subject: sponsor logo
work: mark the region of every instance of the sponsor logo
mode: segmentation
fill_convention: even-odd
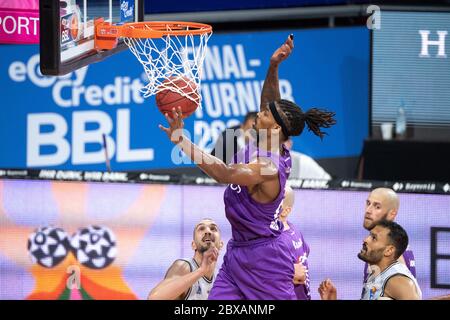
[[[437,39],[433,40],[430,38],[436,36],[431,34],[430,30],[419,30],[418,32],[421,37],[421,50],[419,56],[421,58],[431,58],[429,51],[430,46],[434,46],[437,47],[437,52],[435,56],[437,58],[447,58],[445,43],[446,37],[449,32],[441,30],[440,31],[436,31]]]
[[[114,77],[110,83],[103,86],[93,84],[88,86],[84,84],[88,73],[89,67],[78,69],[66,75],[57,77],[51,76],[43,76],[39,68],[39,53],[30,57],[27,62],[19,61],[13,61],[8,68],[8,73],[11,80],[15,82],[24,82],[28,80],[32,82],[35,86],[42,88],[48,88],[52,87],[52,98],[56,105],[63,108],[86,106],[97,107],[103,105],[121,105],[133,103],[140,104],[144,103],[144,98],[140,94],[140,90],[144,85],[140,78],[132,79],[129,77]]]

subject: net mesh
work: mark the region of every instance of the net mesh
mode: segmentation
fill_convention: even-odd
[[[181,95],[195,102],[199,105],[201,101],[201,96],[199,92],[201,82],[202,68],[206,53],[207,43],[212,33],[205,33],[200,35],[167,35],[160,38],[123,38],[126,44],[142,65],[147,76],[148,82],[141,90],[145,98],[168,89]],[[170,30],[170,26],[166,27]]]

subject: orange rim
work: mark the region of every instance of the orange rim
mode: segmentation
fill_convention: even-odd
[[[97,35],[100,36],[118,37],[139,38],[160,38],[169,35],[179,36],[192,35],[200,35],[207,34],[212,32],[212,28],[210,25],[193,22],[171,21],[156,21],[152,22],[145,22],[127,23],[123,25],[112,25],[109,23],[103,22],[98,25],[97,30]]]

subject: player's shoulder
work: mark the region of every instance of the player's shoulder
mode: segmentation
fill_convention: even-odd
[[[175,260],[172,265],[173,266],[178,267],[176,268],[186,269],[190,271],[191,271],[192,268],[191,263],[189,259],[180,258],[180,259]]]
[[[414,283],[411,278],[406,275],[402,273],[397,273],[389,277],[389,278],[387,283],[397,285],[405,285],[407,286],[414,285]]]
[[[405,294],[408,298],[410,296],[411,292],[415,292],[415,284],[413,280],[407,276],[403,274],[396,274],[391,277],[388,280],[385,287],[385,295],[394,299],[401,299],[405,297]]]
[[[169,268],[166,274],[165,278],[167,278],[175,276],[182,276],[191,272],[192,272],[192,267],[189,261],[185,259],[176,259]]]

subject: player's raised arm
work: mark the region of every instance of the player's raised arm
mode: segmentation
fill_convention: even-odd
[[[167,128],[160,125],[160,127],[168,136],[173,143],[177,144],[186,155],[197,164],[199,168],[212,178],[220,183],[231,184],[238,184],[244,186],[249,186],[257,184],[278,178],[278,169],[270,160],[263,158],[257,158],[254,162],[247,164],[232,164],[228,165],[216,157],[203,151],[182,134],[184,124],[180,107],[177,111],[173,110],[172,120],[167,114],[166,118],[170,127]]]
[[[180,260],[176,260],[167,271],[165,278],[154,288],[151,291],[148,296],[148,300],[179,300],[183,299],[186,295],[189,289],[192,285],[198,279],[196,275],[191,272],[189,265],[186,261]]]
[[[294,47],[293,39],[294,37],[292,33],[287,39],[273,54],[270,60],[270,64],[268,69],[261,94],[261,102],[260,109],[264,108],[268,103],[272,101],[276,101],[281,99],[279,88],[278,70],[279,64],[287,58],[291,53]]]
[[[191,272],[189,265],[186,261],[180,260],[176,260],[168,270],[165,277],[150,293],[148,297],[149,300],[181,300],[185,298],[193,284],[200,278],[212,272],[213,272],[218,256],[218,249],[214,247],[204,253],[201,265],[197,270]]]

